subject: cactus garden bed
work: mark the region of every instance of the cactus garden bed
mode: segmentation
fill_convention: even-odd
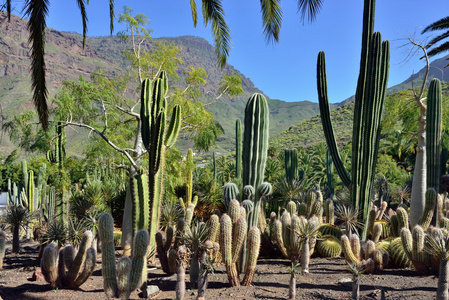
[[[0,270],[0,295],[2,299],[107,299],[103,289],[103,279],[101,275],[101,254],[98,255],[97,265],[93,274],[78,290],[54,290],[44,281],[31,281],[34,272],[38,267],[37,260],[39,244],[34,243],[24,243],[21,254],[17,255],[10,253],[11,246],[8,247],[3,270]],[[206,299],[287,299],[289,278],[287,268],[290,264],[288,260],[278,258],[272,259],[261,257],[258,262],[253,286],[247,287],[242,286],[230,288],[224,266],[218,267],[214,276],[209,276],[209,285],[206,295]],[[437,279],[435,276],[421,276],[411,269],[395,269],[387,268],[380,273],[363,275],[361,286],[361,294],[364,299],[432,299],[436,296]],[[323,258],[311,258],[310,273],[306,275],[299,275],[297,281],[297,299],[350,299],[351,293],[351,283],[341,283],[345,279],[350,279],[351,275],[347,272],[344,258],[327,259]],[[160,268],[156,269],[149,267],[149,284],[157,285],[161,290],[154,295],[156,299],[175,299],[175,291],[176,275],[166,276]],[[187,299],[196,299],[196,291],[190,290],[187,281]],[[139,299],[140,290],[132,292],[131,299]]]

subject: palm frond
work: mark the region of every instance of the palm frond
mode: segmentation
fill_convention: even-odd
[[[88,19],[86,11],[85,3],[83,2],[86,0],[77,0],[78,7],[80,8],[81,18],[82,16],[83,30],[83,48],[85,47],[87,30],[87,23]]]
[[[307,20],[310,22],[314,21],[322,6],[324,1],[322,0],[298,0],[298,14],[300,11],[301,15],[301,19],[304,21]]]
[[[44,56],[45,52],[45,39],[46,17],[48,13],[49,0],[27,0],[25,4],[25,14],[29,16],[27,27],[30,33],[29,39],[29,43],[31,43],[31,56],[32,62],[31,67],[32,79],[33,101],[38,113],[39,119],[43,129],[47,131],[48,125],[48,107],[46,102],[48,93],[45,75],[46,72]]]
[[[202,0],[202,9],[204,21],[205,25],[207,26],[209,22],[212,22],[212,30],[215,41],[214,44],[218,62],[219,65],[222,69],[226,65],[230,50],[230,30],[225,20],[225,14],[222,5],[222,0]]]
[[[265,38],[266,38],[267,42],[279,42],[280,29],[282,24],[282,14],[283,12],[280,6],[281,2],[280,0],[261,0],[261,8],[263,25]]]
[[[429,57],[436,55],[442,52],[449,51],[449,42],[446,42],[437,47],[432,49],[432,50],[427,53]]]
[[[449,16],[447,16],[427,26],[422,32],[422,34],[423,34],[430,31],[434,31],[438,30],[449,29]]]
[[[191,8],[192,18],[194,25],[195,29],[197,25],[197,6],[195,0],[190,0],[190,4]]]
[[[111,35],[112,35],[114,28],[114,0],[110,0],[109,2],[110,18],[110,31]]]

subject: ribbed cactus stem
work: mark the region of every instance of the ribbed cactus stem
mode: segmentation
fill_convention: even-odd
[[[388,203],[386,201],[382,201],[382,202],[377,215],[376,220],[382,220],[384,214],[388,206]]]
[[[245,275],[242,281],[242,286],[248,286],[252,284],[255,272],[255,270],[259,253],[261,238],[260,230],[254,226],[249,230],[248,237],[247,242],[248,240],[248,254],[247,261],[245,269]]]
[[[380,223],[375,223],[372,234],[372,239],[376,244],[379,240],[382,235],[383,228],[382,230],[382,224]]]
[[[342,235],[341,237],[341,241],[342,251],[345,257],[346,261],[347,261],[351,264],[360,264],[360,261],[354,254],[351,247],[351,244],[348,237],[346,235]]]
[[[355,256],[359,259],[361,259],[361,246],[359,236],[355,234],[352,234],[350,237],[351,248]]]
[[[418,221],[418,225],[419,225],[424,229],[422,230],[427,230],[432,220],[437,201],[437,192],[432,188],[428,188],[425,194],[425,204],[423,213],[420,220]]]
[[[59,256],[57,243],[51,242],[44,250],[43,255],[41,261],[41,269],[45,279],[50,284],[52,288],[57,288],[58,270],[58,258]]]
[[[104,290],[108,298],[114,298],[118,293],[117,272],[115,262],[115,249],[113,232],[114,228],[114,221],[111,215],[107,213],[103,213],[100,217],[98,221],[99,237],[101,241],[102,249],[102,271]]]
[[[0,270],[2,270],[3,266],[3,262],[5,254],[6,248],[6,235],[1,229],[0,232]]]
[[[228,182],[230,183],[226,183],[223,188],[223,202],[226,210],[228,210],[229,205],[232,200],[234,199],[238,200],[240,199],[239,190],[236,184],[232,182]]]
[[[83,234],[82,240],[79,246],[78,251],[78,252],[74,258],[72,263],[70,267],[68,265],[67,268],[68,270],[66,278],[67,282],[71,284],[73,284],[75,280],[79,273],[83,263],[85,262],[87,249],[90,248],[90,247],[92,243],[93,235],[91,231],[85,231]],[[71,287],[75,288],[74,286]]]
[[[291,260],[296,261],[300,254],[300,249],[301,243],[299,234],[300,228],[300,222],[305,220],[302,216],[301,219],[297,215],[293,215],[291,219],[291,224],[289,229],[288,230],[290,234],[290,238]]]
[[[232,263],[234,264],[238,261],[247,232],[247,223],[246,218],[239,218],[237,222],[236,223],[232,243],[233,241],[232,258]]]
[[[286,208],[289,213],[293,216],[295,213],[295,216],[297,212],[296,207],[296,203],[293,201],[289,201],[287,204],[287,208]]]
[[[408,213],[407,212],[404,208],[400,207],[398,207],[396,212],[398,220],[399,230],[400,230],[403,228],[409,229]]]
[[[220,221],[220,245],[223,263],[225,264],[229,282],[232,286],[236,286],[240,285],[239,278],[238,280],[238,275],[235,263],[232,262],[232,221],[228,214],[223,214]]]
[[[284,152],[284,162],[285,166],[286,178],[287,182],[292,183],[296,180],[297,180],[299,175],[298,162],[298,158],[296,149],[285,149]]]
[[[158,232],[155,238],[157,247],[156,249],[161,266],[162,270],[167,274],[171,274],[168,261],[167,250],[164,249],[164,245],[163,236],[162,232]]]
[[[427,178],[427,188],[434,188],[438,192],[439,192],[441,176],[441,169],[440,165],[441,161],[442,125],[442,95],[441,84],[439,79],[434,78],[430,83],[427,98],[426,121],[426,134]]]
[[[439,273],[438,283],[437,288],[437,293],[436,300],[445,300],[449,299],[449,260],[442,260],[444,259],[440,260]]]
[[[276,219],[273,223],[273,239],[281,253],[285,258],[289,258],[289,255],[283,241],[282,225],[281,221],[277,220]]]
[[[242,137],[241,120],[237,118],[236,123],[236,153],[235,170],[235,174],[236,178],[241,178],[242,174]]]
[[[334,213],[335,215],[334,203],[332,199],[327,199],[325,203],[326,213],[325,211],[326,217],[326,223],[328,223],[333,225],[334,223]]]
[[[365,255],[364,257],[365,259],[372,258],[373,256],[374,250],[376,249],[376,245],[374,241],[370,240],[369,239],[366,243],[365,251]]]
[[[186,285],[185,284],[185,275],[186,263],[185,256],[187,255],[187,251],[185,247],[181,245],[178,249],[177,252],[177,271],[176,292],[176,299],[179,300],[183,300],[185,296]]]
[[[219,222],[219,218],[216,214],[212,214],[207,223],[208,233],[206,239],[207,240],[209,240],[213,242],[217,240],[217,236],[219,232],[220,223]]]

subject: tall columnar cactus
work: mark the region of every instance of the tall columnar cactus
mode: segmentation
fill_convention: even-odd
[[[430,83],[427,98],[426,123],[426,147],[427,177],[427,188],[434,188],[438,193],[440,189],[441,171],[441,153],[442,131],[442,93],[440,79],[433,79]],[[434,210],[432,225],[436,225],[436,211]]]
[[[76,256],[74,251],[76,251],[72,245],[67,245],[59,250],[56,242],[50,243],[45,249],[41,261],[41,269],[45,279],[53,288],[60,287],[74,289],[76,289],[84,283],[94,271],[96,262],[96,250],[91,245],[93,236],[91,231],[85,231]]]
[[[2,270],[3,266],[3,260],[5,255],[6,247],[6,233],[5,235],[4,231],[0,230],[0,270]]]
[[[245,108],[244,129],[243,142],[242,165],[243,169],[242,176],[242,180],[243,186],[250,185],[256,188],[263,182],[268,148],[269,126],[269,114],[268,103],[263,95],[255,93],[249,99]],[[249,219],[249,227],[257,226],[260,207],[260,198],[258,195],[256,189],[256,194],[254,198],[254,208]]]
[[[168,106],[165,98],[168,91],[168,80],[165,72],[161,72],[160,76],[153,82],[149,79],[145,79],[142,84],[141,97],[141,131],[143,143],[149,154],[149,174],[150,214],[149,230],[150,238],[150,247],[155,247],[155,235],[158,230],[161,205],[161,200],[163,193],[163,180],[165,160],[165,151],[175,144],[181,125],[181,110],[179,106],[175,106],[167,130],[166,125]]]
[[[326,223],[334,225],[334,216],[335,214],[334,203],[332,199],[327,199],[325,203],[325,209]]]
[[[343,163],[339,154],[330,117],[324,52],[319,52],[317,68],[317,78],[320,112],[327,144],[337,171],[344,184],[351,188],[351,200],[354,207],[362,212],[360,219],[366,225],[370,208],[371,194],[377,160],[382,114],[387,84],[389,64],[389,45],[388,40],[382,43],[380,33],[373,33],[374,23],[375,0],[365,0],[364,11],[362,41],[362,50],[359,76],[355,98],[352,144],[352,173],[350,178],[344,167]],[[365,238],[366,232],[366,227],[361,237]]]
[[[112,298],[117,297],[123,299],[128,299],[132,291],[136,289],[143,280],[146,280],[146,274],[141,274],[145,268],[149,241],[149,236],[147,230],[142,230],[138,231],[134,239],[132,262],[127,256],[122,257],[118,262],[116,267],[115,255],[114,236],[113,237],[114,221],[111,215],[107,213],[103,213],[100,217],[98,222],[99,234],[102,244],[102,271],[104,283],[104,290],[108,298]]]
[[[241,120],[237,118],[236,123],[236,152],[235,171],[235,177],[237,178],[241,178],[242,174],[242,137]]]
[[[139,174],[135,175],[132,181],[133,212],[133,230],[134,236],[140,229],[147,229],[149,225],[149,200],[148,181],[148,177],[145,170],[143,168],[139,170]]]
[[[296,149],[285,149],[284,152],[284,160],[286,176],[286,180],[290,183],[293,183],[293,181],[298,179],[299,175],[298,162],[298,158]]]
[[[327,186],[329,190],[329,197],[332,198],[334,194],[334,189],[333,170],[333,166],[332,157],[329,151],[329,149],[327,149],[326,154],[326,170],[327,182]]]
[[[187,189],[186,202],[186,206],[188,207],[192,201],[193,193],[193,172],[195,168],[195,164],[193,158],[193,151],[194,150],[190,149],[188,151],[186,163],[187,179]]]
[[[418,223],[425,231],[429,227],[432,220],[437,203],[437,192],[432,188],[428,188],[425,194],[425,205],[423,213]]]

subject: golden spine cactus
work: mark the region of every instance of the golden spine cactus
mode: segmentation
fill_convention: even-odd
[[[218,237],[220,223],[219,218],[216,214],[212,214],[207,223],[208,232],[207,237],[206,239],[211,241],[214,242],[217,240],[217,235]]]
[[[297,213],[296,203],[293,201],[289,201],[287,204],[286,210],[291,214],[289,215],[293,215],[292,216]]]
[[[378,210],[377,206],[373,206],[370,211],[368,217],[367,234],[368,235],[372,235],[375,221],[377,216]]]
[[[402,268],[409,268],[413,266],[412,262],[411,261],[404,250],[403,245],[401,239],[401,237],[396,237],[398,238],[393,239],[388,250],[392,261],[394,265],[395,265]]]
[[[304,222],[304,220],[306,221],[304,217],[298,217],[297,215],[293,215],[291,219],[291,224],[289,229],[288,229],[290,233],[290,239],[291,257],[292,261],[296,261],[300,254],[300,246],[301,248],[300,241],[299,231],[300,229],[300,222]]]
[[[361,258],[361,250],[360,239],[358,235],[354,234],[353,233],[350,237],[350,241],[351,247],[352,250],[354,255],[360,260]]]
[[[273,239],[281,253],[285,258],[289,258],[289,255],[286,248],[284,244],[283,236],[282,225],[281,221],[277,220],[276,219],[273,223]]]
[[[354,253],[352,249],[350,240],[349,239],[346,235],[342,235],[341,238],[341,243],[342,251],[345,257],[346,261],[347,261],[351,264],[360,264],[360,260],[359,259]]]
[[[255,272],[257,261],[259,254],[260,245],[261,241],[261,236],[260,231],[257,227],[253,226],[249,231],[248,236],[248,257],[245,269],[245,274],[241,284],[244,286],[248,286],[252,284]]]
[[[337,257],[341,255],[342,249],[339,239],[331,235],[325,235],[320,238],[317,243],[316,247],[318,254],[322,257]]]
[[[332,199],[327,199],[325,203],[325,207],[326,211],[325,210],[326,219],[326,223],[333,225],[334,223],[334,216],[335,214],[334,203]]]
[[[376,244],[379,241],[382,235],[383,229],[382,224],[376,222],[373,228],[372,235],[372,239]]]
[[[383,216],[388,206],[388,203],[386,201],[382,201],[380,208],[376,217],[376,220],[382,220],[383,218]]]
[[[398,227],[400,232],[402,228],[410,229],[409,228],[408,214],[407,212],[404,208],[400,207],[398,207],[396,211],[396,213],[398,220],[399,227]]]
[[[232,221],[229,215],[223,214],[220,221],[220,245],[223,263],[225,264],[229,283],[233,286],[239,286],[240,284],[236,267],[235,263],[232,263]]]

